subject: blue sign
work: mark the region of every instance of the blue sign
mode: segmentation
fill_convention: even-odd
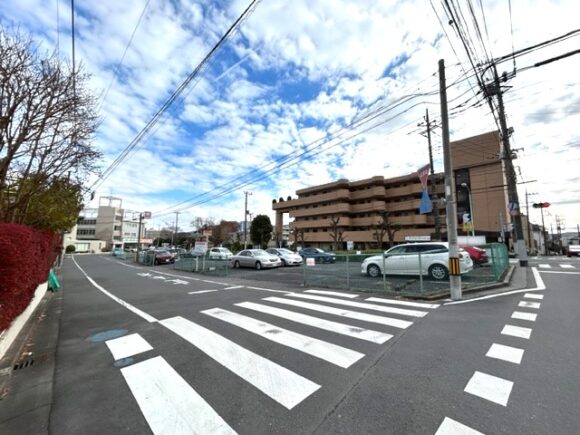
[[[427,191],[423,190],[420,206],[419,208],[420,214],[424,214],[431,213],[432,211],[432,202]]]

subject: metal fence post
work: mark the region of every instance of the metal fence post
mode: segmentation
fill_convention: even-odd
[[[490,245],[491,258],[492,266],[492,271],[496,280],[498,279],[497,266],[495,259],[494,250],[495,252],[495,247],[492,243],[492,245]]]
[[[347,281],[347,289],[350,289],[350,278],[349,261],[349,252],[347,252],[346,257],[346,263]]]
[[[419,259],[419,277],[420,291],[422,294],[424,290],[423,286],[422,259],[421,252],[419,252],[418,261]]]
[[[307,258],[305,257],[302,265],[303,271],[303,281],[302,286],[305,287],[306,287],[306,274],[307,262]]]
[[[386,275],[385,256],[384,251],[381,251],[382,261],[382,267],[383,285],[383,291],[386,292],[387,290]]]

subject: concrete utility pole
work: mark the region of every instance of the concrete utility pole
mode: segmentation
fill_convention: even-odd
[[[436,125],[435,121],[430,121],[428,108],[426,110],[426,114],[424,118],[425,122],[417,125],[421,127],[425,126],[427,131],[420,133],[425,136],[425,132],[428,140],[428,144],[430,165],[430,192],[433,205],[434,226],[435,226],[434,236],[435,240],[441,240],[441,227],[439,209],[438,198],[436,198],[436,189],[434,173],[435,174],[434,168],[431,137],[431,131]]]
[[[139,260],[140,246],[142,231],[143,213],[141,211],[139,214],[139,222],[137,240],[136,258],[136,262],[140,261]]]
[[[527,188],[525,192],[526,200],[526,208],[527,224],[527,228],[528,242],[530,250],[530,252],[533,245],[532,243],[531,232],[531,225],[529,211],[529,203],[528,198],[533,195],[537,195],[537,193],[528,193]]]
[[[457,237],[457,207],[454,188],[454,175],[452,169],[452,159],[450,147],[447,98],[444,60],[442,58],[439,62],[439,74],[440,90],[441,112],[442,136],[444,161],[445,183],[446,214],[447,226],[447,233],[449,249],[449,262],[448,266],[450,281],[450,292],[452,300],[460,300],[462,297],[461,280],[459,258],[459,251]]]
[[[509,202],[516,205],[516,213],[513,217],[515,240],[516,244],[515,249],[519,259],[519,265],[525,267],[528,263],[528,258],[524,239],[521,215],[519,211],[519,202],[517,188],[517,181],[512,159],[512,152],[510,147],[509,138],[510,134],[507,127],[502,92],[496,66],[494,63],[493,67],[494,71],[494,80],[495,90],[498,100],[498,107],[502,141],[504,146],[503,149],[505,162],[507,185],[508,183],[508,198]]]
[[[244,192],[245,196],[245,202],[244,223],[244,249],[247,249],[247,226],[248,206],[248,195],[252,195],[252,192],[246,191]]]
[[[174,232],[173,230],[171,241],[171,245],[173,248],[174,244],[174,239],[176,234],[178,230],[178,217],[181,212],[176,212],[178,211],[174,212],[176,216],[175,221]]]

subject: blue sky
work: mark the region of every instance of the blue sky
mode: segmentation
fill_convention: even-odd
[[[470,70],[465,51],[451,28],[447,27],[448,40],[428,0],[365,2],[353,0],[282,1],[264,0],[226,43],[148,137],[97,190],[97,197],[111,194],[122,197],[127,208],[154,211],[153,227],[171,221],[175,210],[182,211],[183,228],[195,216],[242,220],[244,190],[252,191],[250,211],[271,214],[271,199],[295,194],[296,189],[341,178],[356,180],[376,175],[395,176],[412,172],[429,161],[425,139],[415,130],[427,107],[434,118],[439,119],[437,60],[446,58],[448,83],[453,83]],[[77,1],[76,57],[92,76],[90,85],[95,94],[103,96],[101,111],[102,122],[94,143],[104,154],[103,169],[115,159],[246,7],[249,1],[125,0],[102,0],[98,2]],[[574,57],[546,67],[517,74],[505,96],[509,124],[515,128],[514,145],[523,149],[517,162],[524,180],[538,180],[521,188],[522,202],[525,188],[538,194],[531,199],[554,203],[548,222],[558,213],[572,229],[580,220],[580,190],[577,179],[580,155],[578,126],[580,101],[577,73],[580,61]],[[520,48],[551,38],[577,27],[574,2],[512,0],[513,39],[506,1],[483,2],[489,28],[484,37],[485,46],[496,57]],[[63,57],[70,58],[70,2],[61,0],[2,0],[0,23],[32,33],[46,51],[58,50]],[[451,111],[452,141],[494,129],[494,121],[485,106]],[[576,48],[578,37],[518,59],[519,68]],[[449,89],[450,108],[474,96],[470,89],[476,82],[464,80]],[[411,94],[421,94],[358,128],[347,126]],[[293,159],[277,172],[271,170],[285,155],[310,151],[302,157]],[[146,3],[145,12],[120,68],[119,63]],[[436,147],[436,170],[442,170],[440,147]],[[378,124],[374,129],[363,133],[362,129]]]

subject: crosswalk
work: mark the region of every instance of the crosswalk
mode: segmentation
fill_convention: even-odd
[[[299,373],[283,366],[271,353],[280,347],[312,357],[310,364],[335,367],[339,370],[348,370],[372,352],[369,347],[378,349],[396,335],[439,306],[433,304],[369,297],[364,299],[355,294],[315,290],[298,293],[288,293],[259,300],[235,303],[230,307],[216,307],[199,311],[204,315],[193,320],[180,316],[159,320],[159,324],[214,361],[216,370],[228,370],[258,391],[263,399],[291,410],[324,387],[323,382],[309,379],[309,373]],[[144,417],[153,433],[234,433],[235,422],[229,422],[212,407],[213,397],[203,398],[196,390],[195,381],[186,379],[159,354],[121,369],[122,374]],[[156,351],[152,346],[136,333],[129,338],[106,344],[115,358],[131,356],[131,348],[137,353]],[[348,347],[339,343],[341,336],[347,337]],[[228,325],[216,331],[216,321]],[[126,351],[120,352],[121,345]],[[267,346],[273,342],[275,347]]]
[[[541,269],[576,269],[576,265],[569,263],[550,264],[548,263],[539,263],[538,266]]]

